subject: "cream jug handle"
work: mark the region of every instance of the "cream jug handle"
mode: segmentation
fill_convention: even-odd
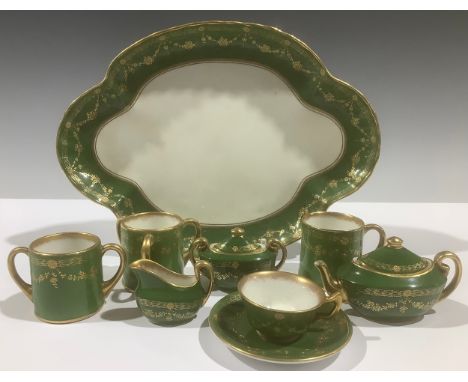
[[[17,254],[22,253],[28,255],[28,251],[29,251],[27,247],[17,247],[12,250],[9,255],[7,261],[9,273],[15,282],[24,294],[32,301],[32,285],[25,282],[19,275],[16,268],[14,260]]]
[[[209,285],[207,290],[205,290],[205,296],[202,302],[202,307],[206,303],[212,291],[214,282],[214,276],[213,269],[211,264],[205,261],[201,260],[195,262],[195,275],[198,281],[198,282],[202,283],[200,279],[202,274],[203,269],[207,270],[208,274],[209,281]],[[202,287],[204,290],[203,286]]]
[[[188,254],[188,258],[191,262],[194,267],[197,261],[196,257],[199,249],[200,250],[206,250],[209,246],[207,239],[203,237],[199,237],[193,241],[189,249]]]
[[[436,255],[434,259],[435,263],[446,277],[449,272],[449,266],[442,261],[445,259],[449,259],[453,261],[455,265],[455,273],[450,283],[445,287],[440,296],[439,301],[447,297],[455,290],[459,283],[461,279],[462,273],[462,266],[460,258],[455,254],[449,251],[442,251]]]

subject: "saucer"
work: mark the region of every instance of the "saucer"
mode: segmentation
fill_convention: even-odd
[[[209,325],[219,339],[225,343],[231,349],[248,357],[268,362],[289,364],[314,362],[331,356],[339,352],[350,340],[352,333],[352,327],[350,321],[343,311],[340,311],[331,318],[326,320],[318,320],[312,329],[295,342],[285,345],[281,345],[265,341],[251,326],[247,318],[244,305],[237,291],[224,297],[212,308],[209,318]]]

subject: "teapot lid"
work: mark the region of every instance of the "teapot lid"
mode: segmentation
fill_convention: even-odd
[[[226,242],[222,243],[214,243],[210,245],[210,250],[215,253],[222,254],[257,254],[265,251],[266,247],[258,242],[250,242],[244,238],[244,229],[240,227],[236,227],[231,230],[231,236]]]
[[[387,239],[385,245],[359,258],[358,261],[361,265],[364,265],[371,270],[384,273],[392,274],[407,275],[417,273],[424,271],[431,266],[432,262],[428,258],[423,258],[403,247],[403,239],[394,236]]]

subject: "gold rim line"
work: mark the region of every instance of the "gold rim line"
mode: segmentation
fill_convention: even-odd
[[[43,236],[36,239],[30,244],[29,249],[30,252],[36,255],[43,256],[68,256],[80,254],[84,253],[96,248],[101,245],[100,238],[96,235],[90,233],[84,232],[60,232]],[[38,251],[33,247],[55,240],[61,237],[65,238],[74,237],[91,239],[95,243],[92,245],[84,249],[76,251],[70,251],[59,253],[53,253]]]
[[[270,271],[262,271],[251,273],[242,277],[239,281],[237,287],[239,295],[244,299],[253,305],[259,308],[272,312],[295,314],[305,313],[317,309],[326,302],[326,296],[324,290],[312,281],[306,278],[293,273],[282,271],[272,270]],[[257,303],[246,297],[242,290],[244,286],[249,280],[258,276],[262,277],[271,275],[276,276],[280,278],[298,282],[306,286],[314,292],[316,291],[320,300],[318,305],[308,309],[298,310],[290,311],[292,310],[285,310],[269,308],[263,305]]]
[[[184,224],[185,220],[177,214],[163,211],[149,211],[143,212],[133,214],[119,218],[117,223],[118,227],[125,227],[126,230],[137,232],[158,232],[169,231],[179,227]],[[133,219],[137,219],[144,216],[170,216],[175,218],[179,220],[177,224],[166,228],[160,229],[149,228],[141,229],[132,227],[127,225],[128,221]]]
[[[426,263],[426,267],[418,271],[413,273],[397,274],[380,271],[371,267],[360,261],[358,257],[353,257],[352,263],[358,267],[367,271],[370,272],[386,276],[398,278],[405,278],[416,277],[424,275],[432,271],[434,267],[434,263],[431,259],[423,258]]]
[[[214,318],[210,315],[208,319],[210,327],[217,337],[222,342],[227,346],[233,350],[247,357],[259,360],[273,363],[284,364],[300,364],[312,362],[319,361],[334,355],[340,352],[349,342],[351,340],[353,331],[352,326],[348,318],[344,317],[347,323],[346,341],[337,348],[330,352],[319,356],[304,358],[296,358],[285,361],[283,360],[279,360],[276,358],[256,355],[246,350],[240,348],[233,345],[224,338],[222,331],[218,325],[213,324]]]
[[[190,27],[203,26],[213,24],[255,26],[265,30],[269,30],[278,32],[290,38],[316,59],[329,78],[346,87],[357,94],[368,108],[372,119],[375,125],[375,132],[377,140],[374,165],[363,175],[361,183],[345,192],[332,201],[328,200],[322,205],[326,210],[332,203],[342,199],[358,190],[362,187],[373,172],[380,156],[381,140],[379,124],[375,113],[371,105],[363,93],[348,83],[332,75],[320,58],[311,48],[297,37],[278,28],[257,23],[237,21],[212,20],[184,24],[165,29],[146,36],[138,40],[123,50],[113,59],[109,65],[104,78],[100,82],[83,93],[74,100],[71,103],[64,113],[62,122],[71,108],[76,104],[78,100],[101,86],[108,78],[111,68],[118,59],[128,51],[138,46],[145,40],[149,38],[154,38],[166,33]],[[62,161],[59,161],[63,172],[79,192],[91,200],[112,210],[117,217],[120,217],[119,213],[113,210],[109,204],[93,198],[89,198],[87,194],[79,188],[77,184],[69,177],[62,164]],[[211,224],[201,223],[202,226],[227,227],[235,224]],[[287,238],[286,243],[291,244],[301,238],[293,235]],[[269,215],[261,218],[245,222],[244,224],[248,224],[269,217]],[[62,123],[57,133],[56,141],[59,142]],[[56,148],[56,154],[60,159],[59,150],[59,146],[57,143]],[[272,213],[275,214],[281,211],[281,209]],[[288,205],[283,206],[285,209]],[[151,202],[150,204],[156,208]]]
[[[167,268],[152,260],[146,259],[140,259],[130,263],[129,268],[131,269],[143,271],[152,275],[156,277],[160,277],[160,276],[155,269],[160,270],[164,274],[177,279],[181,279],[186,280],[189,278],[193,278],[193,283],[189,285],[181,285],[165,280],[164,282],[172,286],[179,288],[189,288],[195,286],[198,282],[196,275],[187,275],[176,272]],[[135,292],[130,290],[128,291]]]
[[[301,222],[312,229],[319,231],[332,232],[356,232],[364,228],[366,224],[362,219],[355,216],[351,214],[331,211],[316,211],[304,214],[301,220]],[[360,225],[359,227],[351,230],[337,229],[327,229],[316,227],[305,221],[307,218],[315,216],[321,216],[325,215],[344,218],[345,220],[354,222]]]

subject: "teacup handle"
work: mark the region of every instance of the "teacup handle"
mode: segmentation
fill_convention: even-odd
[[[32,285],[24,281],[19,275],[16,268],[15,263],[15,258],[18,253],[23,253],[29,256],[29,251],[27,247],[16,247],[9,254],[7,262],[8,266],[8,270],[12,278],[24,294],[32,301]]]
[[[455,265],[455,273],[451,281],[443,290],[439,299],[439,301],[447,297],[455,290],[459,283],[461,279],[462,273],[462,266],[460,258],[455,254],[449,251],[442,251],[435,256],[434,261],[436,265],[440,268],[443,273],[447,276],[449,272],[449,266],[443,263],[443,259],[449,259],[453,261]]]
[[[190,225],[194,227],[195,231],[195,240],[201,237],[201,227],[200,223],[197,220],[189,218],[188,219],[184,219],[183,228],[184,229],[185,227]],[[183,255],[184,264],[186,264],[190,258],[190,250],[186,252]]]
[[[141,257],[142,259],[146,259],[151,260],[150,252],[151,254],[151,248],[153,244],[153,235],[151,234],[146,234],[142,243],[141,252],[140,251]]]
[[[204,269],[208,271],[209,279],[209,286],[207,290],[205,290],[205,296],[202,302],[202,307],[206,303],[212,291],[214,283],[214,275],[212,266],[209,262],[202,260],[200,260],[195,262],[195,266],[194,266],[196,278],[197,278],[198,282],[200,282],[201,274],[202,270]]]
[[[191,245],[188,252],[188,259],[190,260],[194,267],[195,267],[197,259],[197,255],[199,250],[206,250],[209,246],[207,239],[203,237],[199,237],[194,240]]]
[[[381,247],[385,244],[386,238],[386,234],[383,228],[380,226],[376,224],[365,224],[364,229],[364,234],[365,234],[371,230],[376,230],[379,235],[379,241],[377,247],[377,248]]]
[[[282,254],[279,263],[274,266],[274,270],[278,270],[282,267],[286,260],[287,256],[287,250],[283,243],[279,240],[275,239],[273,239],[268,242],[268,248],[272,250],[277,252],[281,249]]]
[[[324,304],[327,303],[333,302],[334,306],[333,310],[329,313],[318,313],[317,316],[318,319],[327,319],[331,317],[338,312],[341,308],[342,303],[343,301],[343,297],[341,293],[342,292],[336,292],[331,295],[325,297],[325,301]]]
[[[103,282],[102,290],[104,298],[108,296],[122,275],[124,271],[126,260],[126,254],[124,250],[120,245],[113,243],[109,243],[102,246],[102,256],[104,256],[107,251],[112,250],[118,254],[120,258],[120,262],[119,267],[116,273],[112,278],[108,280]]]

